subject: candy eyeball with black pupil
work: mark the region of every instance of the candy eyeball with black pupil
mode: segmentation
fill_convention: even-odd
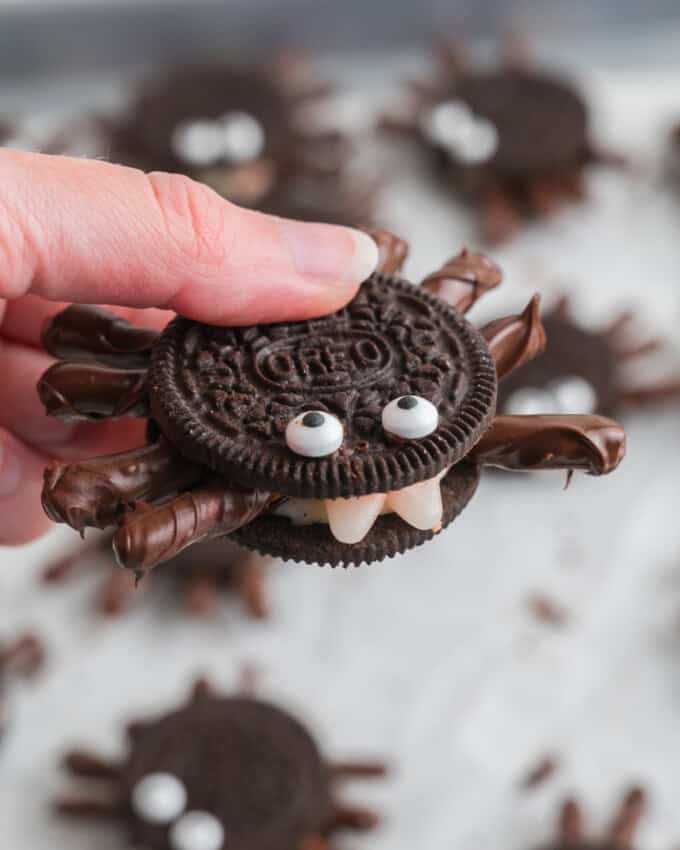
[[[510,395],[504,407],[504,413],[511,415],[545,415],[558,412],[554,395],[550,389],[538,387],[521,387]]]
[[[219,820],[209,812],[196,810],[192,810],[185,814],[172,825],[169,834],[172,850],[223,850],[225,837],[223,827]]]
[[[565,414],[592,414],[596,412],[598,401],[597,393],[590,382],[578,375],[569,375],[554,381],[551,385],[551,389],[555,398],[558,412]]]
[[[344,436],[343,426],[337,417],[324,411],[308,411],[298,415],[287,424],[285,435],[286,445],[296,454],[306,457],[322,457],[330,455],[339,449],[343,442]]]
[[[162,772],[158,772],[147,775],[137,782],[132,791],[131,802],[135,814],[141,819],[149,823],[162,825],[167,824],[179,817],[185,809],[187,801],[187,792],[182,782],[173,774]]]
[[[439,416],[436,406],[428,400],[414,395],[406,395],[393,400],[382,410],[382,424],[385,432],[399,438],[408,440],[424,438],[436,430],[439,423]]]

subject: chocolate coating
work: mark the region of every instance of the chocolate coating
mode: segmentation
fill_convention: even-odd
[[[459,313],[465,313],[486,293],[500,284],[502,280],[502,273],[499,267],[483,254],[465,249],[448,261],[438,270],[427,276],[422,282],[422,287],[443,300]]]
[[[64,420],[93,420],[116,417],[145,417],[149,412],[146,388],[146,370],[119,369],[106,366],[68,362],[55,363],[46,371],[38,383],[38,393],[48,415],[54,416]]]
[[[536,294],[522,314],[503,318],[493,321],[482,328],[481,333],[488,342],[490,351],[495,362],[499,381],[503,380],[514,371],[533,359],[546,348],[546,334],[540,318],[540,297]]]
[[[274,500],[270,493],[254,490],[225,489],[225,485],[217,482],[184,493],[171,501],[155,507],[140,505],[120,519],[120,526],[113,537],[113,547],[118,561],[122,566],[141,572],[174,557],[189,545],[230,533],[251,521],[270,506]]]
[[[471,453],[471,457],[483,464],[511,470],[554,469],[582,469],[593,475],[607,474],[617,467],[625,455],[625,432],[618,423],[600,416],[565,415],[561,416],[498,416]]]
[[[45,470],[42,502],[45,512],[54,522],[64,522],[81,532],[87,527],[104,528],[113,525],[130,504],[139,500],[152,501],[194,484],[201,477],[201,471],[181,458],[161,439],[158,443],[129,451],[69,464],[54,461]]]
[[[46,323],[40,340],[46,351],[57,358],[82,362],[95,362],[134,369],[148,366],[150,349],[159,335],[156,331],[136,327],[125,320],[99,307],[84,305],[70,305]]]

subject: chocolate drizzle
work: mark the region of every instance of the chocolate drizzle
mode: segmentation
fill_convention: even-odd
[[[498,319],[481,328],[481,332],[487,341],[492,356],[496,364],[498,380],[501,380],[520,367],[544,351],[546,344],[546,337],[540,316],[540,295],[535,295],[521,314]]]
[[[229,489],[223,484],[216,482],[186,492],[169,502],[156,507],[140,504],[136,505],[133,511],[122,516],[119,528],[114,535],[113,546],[116,557],[120,565],[143,573],[156,565],[173,557],[190,545],[230,533],[251,521],[275,502],[277,498],[267,491]]]
[[[374,239],[378,247],[379,257],[376,271],[383,274],[392,275],[400,272],[409,254],[409,243],[387,229],[359,228]]]
[[[502,273],[499,267],[483,254],[463,249],[460,253],[445,263],[441,268],[427,276],[420,284],[427,290],[448,303],[450,307],[460,313],[465,313],[486,293],[500,284],[502,280]]]
[[[88,527],[104,528],[114,525],[118,517],[133,502],[139,500],[154,501],[195,484],[201,475],[201,470],[184,460],[163,439],[156,443],[129,451],[69,464],[54,462],[49,465],[45,472],[42,502],[44,510],[53,521],[66,523],[81,533]]]
[[[94,420],[119,417],[145,417],[149,414],[148,398],[146,390],[146,370],[119,369],[108,366],[70,362],[59,362],[46,371],[38,383],[38,393],[48,415],[54,416],[64,420]]]
[[[592,475],[608,474],[618,466],[625,454],[625,435],[622,427],[612,420],[600,416],[556,415],[552,416],[499,416],[495,418],[491,427],[473,449],[470,456],[482,464],[510,470],[564,469],[571,470],[581,469]]]
[[[55,357],[81,362],[99,362],[123,368],[142,368],[148,365],[150,350],[158,335],[156,331],[136,327],[125,320],[98,307],[85,305],[71,305],[49,320],[42,331],[41,342],[46,351]]]

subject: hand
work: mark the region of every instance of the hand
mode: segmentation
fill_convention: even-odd
[[[96,423],[66,423],[46,417],[36,395],[36,382],[51,361],[38,345],[41,326],[67,302],[116,305],[115,311],[142,326],[163,327],[169,319],[168,310],[214,324],[245,324],[302,318],[329,313],[344,305],[377,264],[377,247],[367,235],[347,228],[289,221],[238,208],[207,188],[182,176],[160,173],[152,174],[99,162],[0,150],[0,395],[0,544],[22,543],[40,535],[49,525],[39,503],[43,469],[49,459],[82,457],[122,450],[143,443],[143,423],[130,420]]]

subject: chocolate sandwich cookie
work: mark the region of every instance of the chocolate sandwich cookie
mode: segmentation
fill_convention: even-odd
[[[7,689],[12,679],[18,675],[27,676],[35,674],[43,664],[45,655],[42,643],[32,634],[27,633],[8,642],[0,642],[0,743],[5,730],[6,724],[5,698]]]
[[[680,397],[680,376],[641,385],[633,385],[626,375],[626,366],[632,360],[655,350],[663,344],[657,337],[645,338],[634,332],[634,315],[628,312],[616,316],[610,324],[602,328],[591,329],[579,323],[571,314],[568,299],[564,298],[542,319],[548,341],[546,349],[540,356],[525,365],[505,381],[499,391],[498,408],[502,413],[519,414],[537,414],[554,411],[566,414],[580,412],[614,415],[629,407],[645,405]]]
[[[611,820],[608,828],[603,836],[590,836],[584,830],[584,819],[581,805],[574,799],[567,799],[562,805],[558,821],[557,836],[547,844],[543,845],[539,850],[633,850],[636,829],[646,807],[646,794],[640,787],[632,787],[625,794],[622,801]]]
[[[378,183],[356,187],[348,172],[351,147],[347,134],[314,121],[315,112],[328,112],[333,88],[317,78],[307,61],[284,59],[272,65],[258,68],[219,64],[173,68],[143,86],[125,117],[109,126],[111,160],[145,169],[183,173],[208,185],[229,200],[273,214],[302,219],[346,223],[370,220]]]
[[[217,538],[183,550],[168,561],[159,575],[154,577],[154,585],[159,581],[182,599],[184,609],[191,615],[205,617],[213,613],[223,593],[236,594],[249,616],[264,620],[269,614],[269,604],[266,585],[271,559],[261,557],[238,546],[227,538]],[[61,582],[91,562],[106,569],[106,577],[102,580],[95,599],[95,608],[101,615],[110,616],[121,614],[147,594],[147,582],[139,583],[132,572],[118,568],[112,556],[112,535],[107,533],[83,544],[77,549],[50,563],[43,572],[43,581],[50,584]]]
[[[373,811],[335,801],[334,782],[339,778],[383,776],[385,769],[381,763],[327,763],[310,733],[299,721],[280,708],[249,696],[221,697],[199,681],[188,704],[161,717],[129,725],[129,752],[119,764],[82,751],[68,753],[65,764],[76,776],[110,780],[108,802],[80,799],[61,800],[56,806],[61,813],[75,816],[99,814],[124,825],[131,845],[158,850],[300,850],[304,848],[332,848],[335,832],[344,828],[363,830],[372,828],[378,820]]]
[[[542,350],[545,342],[536,296],[522,313],[498,319],[477,331],[463,315],[478,298],[501,281],[500,269],[482,255],[464,251],[415,286],[397,275],[408,246],[387,232],[373,232],[380,249],[380,270],[368,279],[350,304],[333,315],[306,321],[224,329],[177,317],[152,345],[141,393],[132,406],[128,390],[120,391],[132,416],[144,407],[150,418],[150,444],[139,450],[70,464],[54,463],[46,470],[43,503],[49,517],[77,528],[117,526],[113,546],[120,563],[140,573],[198,541],[230,533],[238,543],[263,554],[334,565],[380,560],[425,542],[459,515],[474,493],[484,464],[517,469],[583,469],[596,476],[615,469],[624,454],[624,433],[614,421],[590,416],[495,417],[497,383]],[[40,381],[39,392],[48,412],[63,418],[96,418],[121,412],[110,386],[124,386],[125,366],[102,369],[72,360],[91,359],[90,324],[83,318],[76,344],[71,343],[68,361],[54,364]],[[60,357],[64,349],[54,342],[63,323],[74,321],[69,308],[54,319],[44,336],[49,352]],[[79,384],[65,373],[77,367],[82,372]]]
[[[478,68],[458,49],[447,46],[440,53],[440,72],[433,80],[412,84],[406,113],[397,120],[399,128],[407,131],[432,152],[434,161],[450,182],[451,186],[479,206],[483,236],[493,242],[509,237],[525,217],[547,215],[565,201],[585,197],[584,167],[591,162],[615,158],[596,153],[590,140],[588,109],[581,95],[565,80],[532,68],[515,54],[508,63],[494,69]]]

